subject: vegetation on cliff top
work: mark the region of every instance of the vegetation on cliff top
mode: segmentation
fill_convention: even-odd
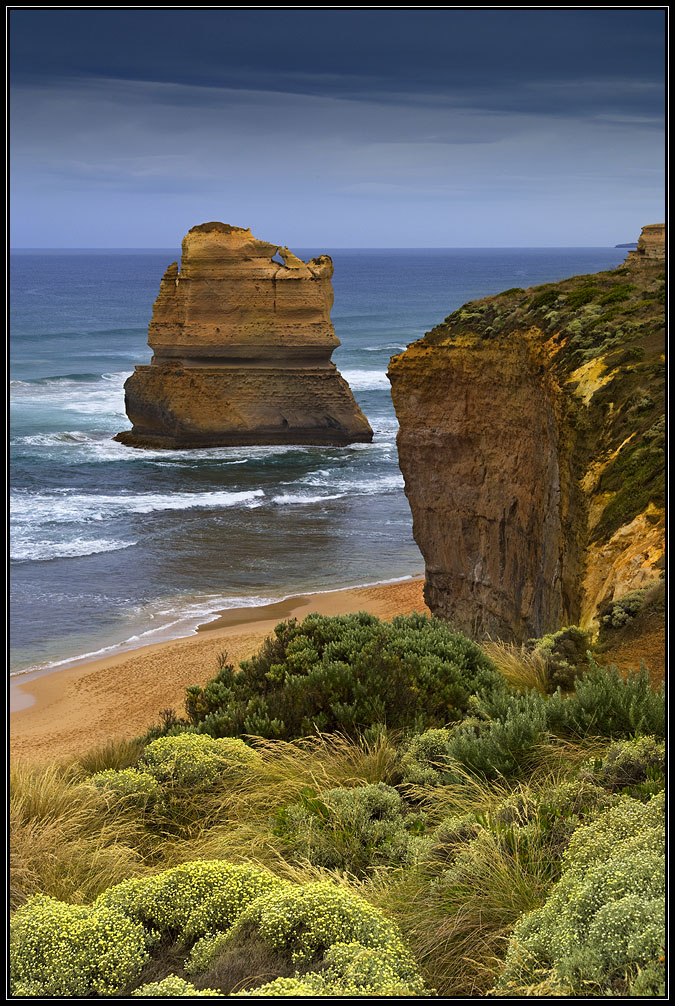
[[[243,668],[238,692],[229,670],[203,689],[188,688],[186,721],[170,715],[144,739],[112,745],[67,764],[40,769],[16,765],[12,781],[12,994],[31,997],[177,997],[225,995],[395,997],[553,995],[663,995],[662,791],[664,784],[664,702],[643,671],[624,678],[587,658],[564,691],[527,688],[528,666],[506,678],[481,649],[433,620],[417,615],[388,626],[364,615],[281,624],[259,654]],[[262,724],[271,724],[280,682],[290,679],[300,713],[280,719],[286,739],[213,735],[255,706]],[[560,674],[568,636],[546,642],[541,658]],[[326,714],[335,732],[301,736],[306,719],[317,722]],[[355,645],[368,651],[363,674],[348,673]],[[398,652],[394,691],[375,701]],[[430,702],[439,673],[448,675],[449,687]]]

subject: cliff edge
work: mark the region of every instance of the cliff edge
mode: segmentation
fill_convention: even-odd
[[[425,599],[431,610],[471,636],[520,641],[572,624],[595,625],[602,607],[628,591],[654,582],[664,565],[665,421],[665,282],[662,225],[651,225],[620,268],[527,289],[516,288],[467,304],[390,362],[389,375],[399,425],[399,459],[413,516],[413,533],[426,561]]]
[[[286,248],[255,239],[250,230],[212,221],[192,228],[182,242],[181,266],[172,262],[162,278],[149,329],[148,341],[154,353],[150,365],[137,367],[125,385],[125,406],[134,429],[118,434],[115,439],[132,447],[178,448],[264,444],[341,444],[371,441],[372,430],[330,357],[339,343],[330,319],[333,265],[326,254],[305,263]]]

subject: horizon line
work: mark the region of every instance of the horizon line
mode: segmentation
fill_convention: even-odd
[[[390,250],[394,251],[433,250],[499,250],[522,249],[555,249],[598,248],[619,250],[633,245],[637,245],[637,241],[614,244],[582,245],[458,245],[454,246],[444,245],[400,246],[332,246],[334,251],[369,251]],[[180,250],[180,246],[9,246],[9,252],[44,251],[171,251]],[[319,247],[312,245],[294,245],[299,249]]]

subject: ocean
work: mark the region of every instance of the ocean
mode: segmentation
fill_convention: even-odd
[[[49,669],[190,633],[224,608],[264,604],[295,594],[403,579],[423,573],[424,563],[412,537],[411,519],[397,462],[396,423],[386,372],[389,359],[468,300],[516,286],[523,287],[616,267],[625,257],[625,249],[610,248],[393,250],[295,249],[304,259],[327,251],[335,261],[333,323],[342,344],[332,357],[376,432],[372,444],[336,448],[287,446],[137,451],[112,441],[114,434],[131,426],[124,413],[123,383],[136,364],[150,362],[147,329],[162,273],[180,254],[171,250],[29,250],[13,252],[10,259],[11,673]]]

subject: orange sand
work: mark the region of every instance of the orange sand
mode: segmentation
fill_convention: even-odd
[[[35,700],[33,704],[10,714],[10,755],[42,761],[79,754],[112,738],[136,737],[157,721],[160,711],[169,707],[182,714],[185,688],[192,684],[203,684],[217,673],[219,656],[224,650],[235,664],[253,654],[278,622],[289,617],[303,618],[312,611],[327,615],[354,613],[363,610],[385,619],[415,611],[428,612],[423,600],[423,579],[299,597],[260,608],[238,609],[221,613],[220,619],[201,627],[196,635],[153,645],[64,669],[12,686],[19,700],[27,695]]]

